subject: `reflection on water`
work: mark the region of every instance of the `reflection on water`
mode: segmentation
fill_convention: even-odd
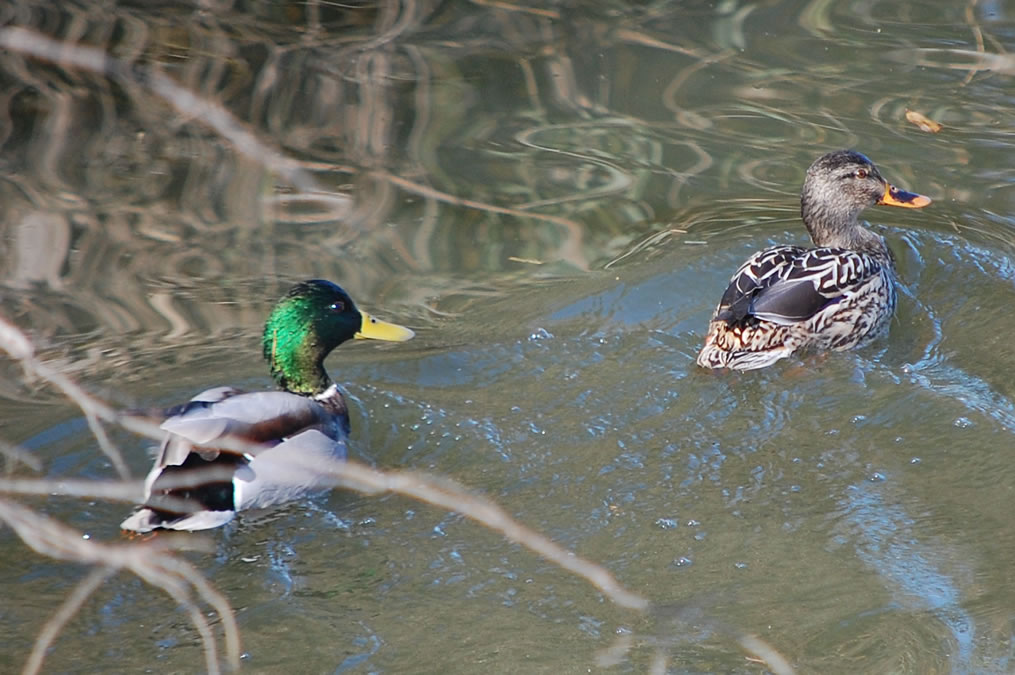
[[[902,606],[929,612],[948,629],[945,638],[952,644],[953,662],[965,669],[973,665],[973,651],[976,627],[974,620],[962,609],[959,583],[968,583],[970,572],[960,561],[958,571],[961,576],[955,579],[941,572],[936,561],[955,557],[955,553],[935,536],[922,540],[915,531],[916,523],[900,504],[885,503],[869,481],[849,489],[843,500],[844,524],[854,532],[852,539],[859,559],[874,569],[894,593],[894,600]]]
[[[353,403],[353,452],[373,464],[449,475],[493,496],[524,522],[610,568],[623,582],[659,603],[699,606],[702,619],[661,638],[673,669],[756,673],[722,625],[763,637],[803,672],[1003,672],[1013,625],[1008,570],[1015,538],[1005,522],[1014,477],[1007,456],[1015,426],[1010,315],[1015,171],[1011,164],[1011,22],[1003,3],[778,1],[772,2],[534,5],[502,3],[242,4],[88,7],[21,0],[3,10],[4,22],[103,50],[137,69],[126,78],[4,51],[0,56],[0,229],[0,295],[3,315],[31,333],[41,354],[93,391],[126,405],[172,404],[214,384],[269,386],[256,342],[266,310],[294,278],[334,278],[385,317],[420,330],[417,340],[396,351],[352,347],[327,362]],[[403,500],[338,493],[239,523],[216,539],[218,554],[192,558],[237,607],[249,668],[333,672],[437,670],[584,671],[615,634],[657,635],[661,627],[603,604],[585,585],[461,518]],[[704,373],[692,365],[716,297],[739,262],[765,245],[805,242],[797,193],[807,165],[823,151],[852,146],[871,155],[899,184],[934,197],[934,207],[918,213],[867,212],[900,258],[900,307],[889,338],[856,353],[804,358],[751,375]],[[203,658],[187,622],[136,581],[116,577],[87,604],[46,661],[54,671],[120,664],[188,671]],[[113,473],[75,410],[7,362],[0,378],[2,437],[38,453],[52,477],[105,477]],[[0,661],[19,668],[36,632],[80,577],[4,536],[3,579],[10,589]],[[95,537],[115,539],[122,505],[39,499],[32,504]],[[228,112],[232,137],[160,92],[144,74],[161,74]],[[245,133],[310,174],[318,189],[304,191],[237,139]],[[143,442],[120,434],[135,473],[150,465]],[[910,109],[944,124],[930,135],[905,120]],[[634,669],[648,668],[653,650],[636,647],[626,656]]]

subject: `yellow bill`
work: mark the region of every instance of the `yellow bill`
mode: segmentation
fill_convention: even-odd
[[[365,312],[361,312],[362,318],[362,322],[360,330],[353,336],[357,339],[373,339],[399,342],[406,341],[414,337],[414,331],[408,328],[392,323],[382,321],[371,316]]]

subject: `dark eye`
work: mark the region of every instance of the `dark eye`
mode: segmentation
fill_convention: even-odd
[[[854,174],[856,178],[861,179],[865,179],[869,174],[868,170],[862,168],[857,170]]]
[[[344,308],[344,303],[340,301],[336,301],[329,305],[328,309],[335,312],[340,312],[344,311],[345,307]]]

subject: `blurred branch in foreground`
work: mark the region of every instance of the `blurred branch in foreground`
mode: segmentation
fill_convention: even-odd
[[[577,556],[547,538],[512,519],[503,509],[487,498],[471,494],[461,486],[447,479],[437,479],[410,472],[385,473],[352,461],[336,461],[326,465],[315,464],[314,468],[323,476],[333,476],[336,485],[369,494],[394,492],[460,513],[502,534],[510,540],[524,546],[566,569],[586,579],[619,606],[645,611],[649,604],[648,600],[626,589],[604,568]],[[161,440],[165,433],[155,423],[121,414],[87,394],[69,379],[36,359],[30,341],[18,328],[0,317],[0,347],[20,361],[27,372],[42,378],[61,389],[87,415],[96,420],[92,430],[105,434],[98,420],[116,423],[155,440]],[[217,449],[255,455],[264,448],[237,438],[216,440]],[[118,450],[109,447],[119,464],[123,462]]]
[[[222,618],[228,664],[238,668],[240,649],[239,635],[229,603],[189,564],[170,553],[204,540],[189,535],[161,537],[153,541],[110,545],[85,539],[79,533],[9,499],[0,499],[0,519],[10,525],[26,544],[45,556],[94,566],[41,631],[24,672],[39,672],[45,652],[65,625],[99,586],[117,571],[126,569],[168,593],[185,609],[201,637],[209,672],[218,672],[217,644],[210,626],[195,601],[195,596],[215,609]],[[407,471],[383,472],[353,461],[335,461],[323,465],[315,463],[314,470],[335,480],[333,484],[367,494],[394,492],[466,516],[587,581],[618,606],[646,613],[650,608],[649,599],[624,587],[605,567],[578,556],[538,532],[519,523],[493,501],[450,480]],[[122,414],[87,393],[61,373],[38,360],[28,336],[0,316],[0,347],[21,363],[27,375],[41,378],[58,388],[82,409],[103,449],[118,467],[124,463],[119,452],[108,440],[101,423],[113,423],[158,441],[165,433],[152,421]],[[0,492],[29,494],[52,493],[139,502],[141,487],[136,481],[98,482],[60,480],[46,481],[10,479],[0,481]],[[762,660],[778,675],[793,672],[786,661],[761,640],[749,635],[737,639],[741,646]],[[234,438],[216,441],[219,450],[255,454],[264,447]]]
[[[127,570],[169,594],[188,613],[190,620],[201,637],[208,673],[219,673],[217,646],[210,624],[195,600],[195,596],[214,608],[221,619],[226,641],[226,657],[231,668],[238,669],[240,653],[239,633],[228,601],[189,563],[171,554],[175,550],[212,550],[207,541],[194,537],[161,537],[155,540],[123,544],[102,543],[83,538],[81,534],[16,502],[0,498],[0,519],[12,528],[27,545],[42,555],[57,559],[93,565],[94,569],[72,592],[60,608],[40,632],[23,672],[36,673],[40,671],[45,653],[63,627],[101,584],[119,570]]]

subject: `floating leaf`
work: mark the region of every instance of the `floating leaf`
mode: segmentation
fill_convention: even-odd
[[[916,125],[923,131],[933,133],[937,133],[942,129],[942,125],[919,112],[907,109],[905,115],[907,121]]]

